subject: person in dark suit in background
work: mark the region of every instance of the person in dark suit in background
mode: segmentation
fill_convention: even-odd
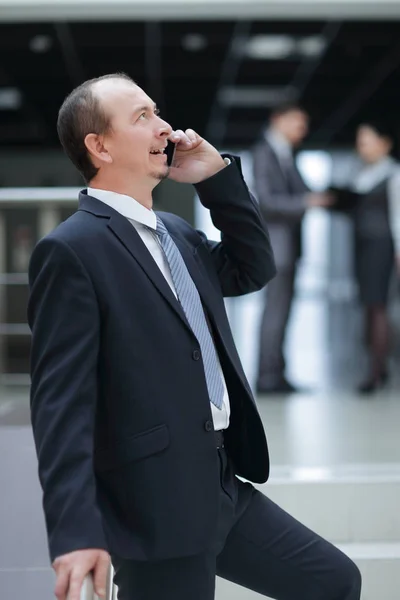
[[[348,189],[336,191],[337,201],[336,207],[350,214],[354,228],[355,274],[359,291],[359,299],[365,311],[365,334],[369,355],[368,374],[358,387],[359,392],[365,394],[372,393],[382,388],[388,380],[388,359],[390,347],[390,327],[387,308],[390,286],[396,262],[400,273],[400,165],[391,155],[394,147],[395,136],[390,125],[381,120],[363,122],[358,128],[356,135],[356,149],[361,162],[360,167],[350,183]]]
[[[269,126],[263,133],[263,138],[256,144],[253,153],[254,187],[261,211],[268,225],[277,268],[277,275],[266,288],[265,304],[260,329],[260,342],[257,387],[258,393],[290,393],[298,390],[285,377],[285,361],[283,351],[286,330],[293,298],[297,262],[301,254],[301,233],[303,217],[308,208],[329,206],[331,202],[330,195],[319,193],[311,193],[297,169],[293,154],[294,150],[303,140],[308,132],[309,118],[305,110],[295,104],[287,104],[274,109],[270,115]]]
[[[240,295],[262,288],[276,273],[268,236],[256,201],[250,194],[242,176],[239,159],[221,154],[191,129],[175,132],[159,115],[152,99],[127,76],[113,75],[83,83],[68,96],[60,110],[57,129],[65,150],[90,186],[80,194],[78,211],[37,244],[31,259],[28,317],[32,332],[32,424],[38,457],[51,559],[57,576],[56,595],[59,600],[78,600],[83,577],[93,571],[96,592],[103,597],[110,552],[113,561],[119,600],[213,600],[216,574],[270,597],[285,600],[360,600],[361,577],[357,567],[344,554],[291,517],[248,483],[267,481],[269,470],[268,450],[262,422],[238,356],[228,322],[223,297]],[[178,182],[192,183],[222,235],[220,243],[213,243],[178,216],[152,211],[152,190],[167,175]],[[169,140],[177,144],[175,163],[169,169],[164,151]]]

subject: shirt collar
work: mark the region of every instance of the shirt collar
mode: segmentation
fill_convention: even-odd
[[[284,157],[292,155],[292,147],[288,141],[280,132],[273,128],[268,128],[265,135],[267,141],[272,147],[275,152],[280,156],[284,156]]]
[[[127,218],[155,230],[157,226],[155,211],[149,210],[132,197],[112,191],[87,187],[87,194],[97,199],[111,207],[123,216]]]
[[[355,179],[354,186],[358,192],[362,193],[370,191],[374,187],[392,175],[393,175],[396,169],[396,161],[390,156],[386,156],[379,161],[373,164],[365,164]]]

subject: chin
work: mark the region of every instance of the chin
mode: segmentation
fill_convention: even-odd
[[[157,172],[154,172],[151,176],[159,181],[161,181],[167,178],[169,174],[170,170],[171,169],[167,166],[166,165],[163,169]]]

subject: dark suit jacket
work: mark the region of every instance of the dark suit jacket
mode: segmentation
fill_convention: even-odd
[[[290,176],[284,171],[272,147],[263,139],[254,147],[253,156],[254,186],[256,195],[259,201],[262,213],[268,223],[268,228],[278,270],[282,269],[293,268],[295,263],[301,252],[301,226],[306,207],[304,197],[309,190],[296,168],[291,169]]]
[[[38,458],[51,558],[81,548],[104,548],[123,557],[146,560],[201,553],[213,543],[218,509],[218,466],[210,405],[199,345],[163,275],[132,225],[112,208],[82,192],[78,211],[38,244],[31,257],[28,317],[32,331],[31,388],[32,423]],[[238,160],[196,187],[200,198],[223,234],[221,243],[211,242],[180,218],[169,213],[160,215],[180,250],[205,306],[227,384],[232,410],[230,426],[226,436],[227,447],[239,475],[259,483],[268,478],[269,460],[264,430],[238,356],[227,319],[223,297],[241,295],[261,288],[276,273],[269,240],[257,205],[245,185]]]

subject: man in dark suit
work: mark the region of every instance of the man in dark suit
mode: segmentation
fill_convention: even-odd
[[[331,199],[325,194],[311,193],[301,176],[294,161],[293,150],[302,142],[308,131],[308,115],[303,109],[293,103],[275,108],[271,113],[269,126],[259,143],[255,146],[253,155],[254,185],[262,213],[268,224],[271,242],[276,262],[277,275],[266,288],[265,304],[260,331],[260,343],[257,388],[258,393],[294,393],[297,389],[285,378],[285,363],[283,351],[286,329],[293,297],[297,262],[301,254],[301,230],[303,218],[308,208],[318,206],[330,206]]]
[[[98,595],[103,596],[110,553],[114,565],[120,600],[213,600],[216,574],[278,599],[359,600],[361,578],[355,565],[339,551],[300,524],[241,478],[262,483],[268,478],[269,460],[264,430],[231,335],[223,299],[259,289],[276,273],[270,244],[256,203],[248,192],[236,157],[225,157],[192,130],[174,132],[159,116],[152,100],[126,76],[113,75],[86,82],[71,93],[59,111],[58,130],[64,149],[90,185],[80,194],[78,211],[35,247],[30,266],[29,322],[32,330],[32,422],[39,464],[51,558],[57,577],[55,594],[59,600],[78,600],[83,578],[92,571]],[[213,243],[176,215],[152,212],[152,190],[166,175],[177,181],[195,184],[199,197],[223,235],[220,243]],[[164,152],[168,139],[177,144],[176,160],[169,170]]]

